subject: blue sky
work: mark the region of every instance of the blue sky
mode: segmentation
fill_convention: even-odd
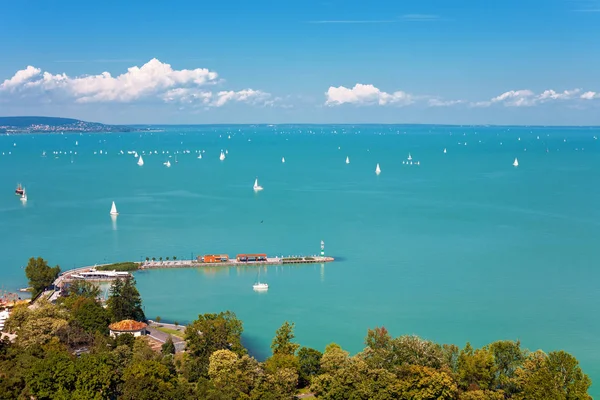
[[[22,1],[1,3],[0,48],[0,115],[41,115],[64,116],[110,123],[272,123],[294,122],[335,123],[369,123],[544,124],[600,125],[600,0],[410,1],[356,1],[352,0],[294,1],[183,1],[153,5],[141,2]]]

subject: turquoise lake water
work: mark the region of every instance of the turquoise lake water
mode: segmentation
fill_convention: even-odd
[[[263,252],[273,255],[317,254],[324,239],[326,254],[339,258],[334,264],[263,268],[260,278],[271,286],[267,294],[252,291],[257,268],[220,268],[157,270],[135,273],[147,317],[186,323],[207,312],[233,310],[244,323],[244,341],[258,358],[266,357],[275,330],[286,320],[295,322],[298,343],[320,349],[335,341],[351,352],[361,351],[367,328],[384,325],[395,335],[414,334],[440,342],[480,346],[499,339],[520,339],[527,349],[564,349],[575,355],[593,380],[600,380],[600,301],[598,257],[600,230],[600,153],[598,128],[394,126],[199,126],[163,127],[160,133],[16,135],[0,136],[0,240],[3,259],[0,265],[0,289],[13,290],[26,285],[23,267],[30,256],[41,256],[65,269],[97,263],[157,257],[189,258],[193,254]],[[24,206],[13,193],[17,182],[25,185],[30,200]],[[139,167],[128,150],[144,151],[145,166]],[[114,223],[108,214],[113,199],[121,213]],[[257,176],[265,191],[254,193],[251,186]],[[419,165],[402,165],[410,152]],[[225,162],[218,161],[220,149],[229,150]],[[169,158],[163,151],[171,153],[171,169],[161,165]],[[375,175],[375,164],[381,164],[382,174]],[[197,150],[204,150],[203,159],[197,159]],[[598,384],[591,391],[600,396]],[[520,167],[511,166],[516,156]]]

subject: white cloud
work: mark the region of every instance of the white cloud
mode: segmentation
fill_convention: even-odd
[[[192,104],[201,104],[218,107],[232,101],[256,104],[269,98],[269,94],[258,90],[248,89],[237,91],[222,91],[215,93],[203,88],[209,85],[218,83],[218,74],[205,68],[175,70],[168,64],[153,58],[140,67],[129,67],[126,72],[114,77],[108,71],[97,75],[87,75],[70,77],[63,73],[54,75],[31,66],[18,72],[11,78],[4,81],[0,86],[0,94],[24,97],[67,98],[79,103],[114,102],[123,103],[151,99],[159,99],[169,103]]]
[[[433,99],[429,99],[428,104],[431,107],[447,107],[455,105],[463,104],[465,100],[443,100],[436,98],[431,98]]]
[[[541,94],[537,97],[540,101],[555,100],[567,100],[571,99],[581,91],[580,89],[574,89],[572,90],[567,90],[558,93],[553,90],[546,90]]]
[[[580,98],[585,100],[600,99],[600,93],[598,93],[591,91],[590,91],[583,93],[580,97]]]
[[[516,90],[518,91],[511,90],[491,99],[491,103],[502,103],[506,106],[512,106],[516,107],[525,106],[532,106],[535,102],[534,93],[529,90]]]
[[[387,93],[382,91],[370,84],[367,85],[358,83],[352,88],[347,88],[343,86],[335,87],[330,87],[326,93],[326,100],[325,104],[331,106],[340,105],[346,103],[364,105],[375,105],[373,104],[383,105],[396,104],[402,106],[412,104],[414,101],[413,96],[403,91],[397,91],[393,93]]]
[[[0,90],[9,90],[13,91],[20,86],[27,83],[34,78],[39,76],[42,70],[28,65],[26,69],[17,71],[13,77],[4,81],[0,86]]]

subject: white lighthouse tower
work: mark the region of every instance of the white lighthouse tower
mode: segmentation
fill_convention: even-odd
[[[322,239],[321,244],[321,253],[320,253],[323,258],[325,256],[324,249],[324,242]]]

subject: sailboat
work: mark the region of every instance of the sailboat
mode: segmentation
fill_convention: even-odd
[[[15,190],[15,195],[20,196],[22,196],[24,193],[24,189],[21,184],[18,184],[16,189]]]
[[[219,158],[221,162],[222,161],[225,159],[225,155],[221,149],[221,151]]]
[[[375,172],[378,176],[381,172],[381,171],[379,163],[377,163]]]
[[[171,167],[171,164],[169,160],[167,160],[167,161],[163,163],[166,167]]]
[[[110,212],[110,215],[114,215],[114,216],[118,215],[118,213],[115,202],[113,200],[112,205]]]
[[[513,163],[513,165],[514,167],[518,167],[519,165],[518,159],[516,157]]]
[[[199,159],[202,159],[202,155],[200,152],[197,158]]]
[[[446,154],[447,153],[447,149],[445,148],[444,147],[443,153]]]
[[[142,166],[144,165],[144,162],[142,156],[140,155],[138,160],[137,165]]]
[[[345,164],[347,164],[351,163],[350,162],[348,155],[345,162],[347,163]]]
[[[268,290],[269,287],[267,283],[261,283],[260,280],[260,267],[259,269],[256,282],[253,286],[253,290],[258,291],[264,291]]]
[[[256,177],[255,182],[253,186],[253,190],[255,191],[259,191],[263,190],[263,187],[258,184],[258,177],[257,179]]]
[[[412,161],[412,157],[410,153],[409,154],[407,160],[410,161]]]
[[[23,202],[27,202],[27,195],[25,189],[26,188],[23,188],[23,192],[20,198],[21,201]]]
[[[285,159],[283,156],[281,162],[284,163],[285,163]]]

